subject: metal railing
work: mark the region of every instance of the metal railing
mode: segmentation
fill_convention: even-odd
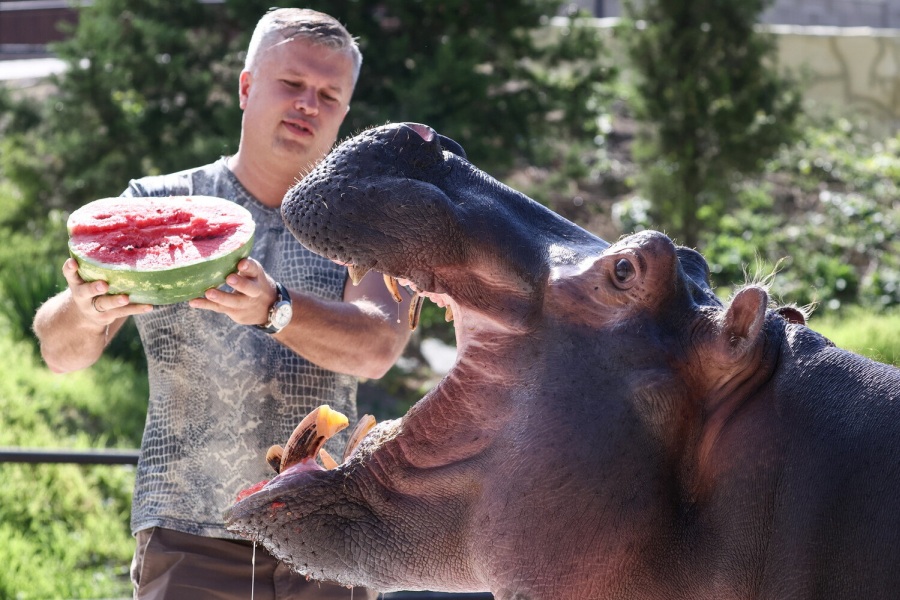
[[[23,448],[0,448],[0,463],[29,463],[33,464],[48,463],[103,464],[137,465],[139,450],[70,450]]]
[[[7,448],[0,448],[0,463],[21,463],[36,464],[49,463],[58,464],[63,463],[93,465],[137,465],[139,450],[117,449],[71,450],[63,449]],[[382,594],[378,600],[493,600],[493,595],[489,593],[450,593],[419,591],[404,591]]]

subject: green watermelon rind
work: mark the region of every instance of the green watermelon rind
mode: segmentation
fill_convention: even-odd
[[[109,284],[107,295],[128,294],[131,303],[156,305],[160,306],[177,303],[204,296],[206,290],[224,285],[226,276],[235,271],[238,262],[249,255],[255,239],[255,228],[243,244],[230,252],[204,260],[166,269],[151,270],[127,268],[120,265],[100,262],[79,254],[74,249],[70,238],[68,246],[69,252],[79,265],[78,274],[86,282],[102,280]],[[248,211],[247,218],[253,221]]]

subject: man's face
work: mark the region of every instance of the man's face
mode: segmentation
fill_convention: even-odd
[[[284,161],[302,176],[328,153],[336,140],[339,128],[349,108],[353,82],[353,64],[350,54],[296,39],[290,41],[278,42],[261,53],[252,72],[243,71],[240,78],[240,106],[244,110],[243,141],[247,150],[255,155],[254,160]]]

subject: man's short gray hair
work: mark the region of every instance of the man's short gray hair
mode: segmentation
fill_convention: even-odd
[[[327,14],[310,9],[292,8],[277,8],[269,11],[259,21],[253,33],[247,51],[244,70],[252,71],[262,51],[281,41],[293,39],[302,39],[315,44],[346,52],[350,55],[353,65],[353,86],[357,82],[362,62],[362,55],[356,40],[337,19]]]

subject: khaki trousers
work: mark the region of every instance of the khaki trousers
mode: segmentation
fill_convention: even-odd
[[[363,588],[350,589],[339,585],[309,581],[272,557],[260,544],[256,546],[255,569],[252,564],[253,550],[251,542],[202,537],[162,528],[152,528],[138,532],[136,552],[130,568],[135,600],[232,600],[249,600],[251,596],[251,583],[254,579],[253,600],[375,600],[376,594]]]

